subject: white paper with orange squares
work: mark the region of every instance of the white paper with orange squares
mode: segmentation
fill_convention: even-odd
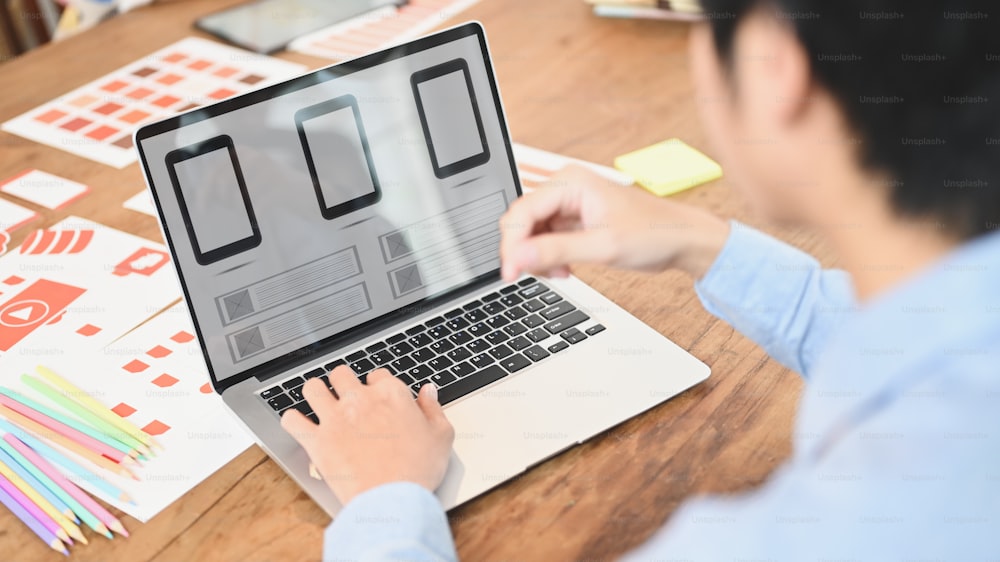
[[[70,217],[51,227],[30,232],[21,246],[0,257],[0,385],[12,388],[44,404],[48,400],[20,381],[20,375],[33,373],[37,365],[48,367],[156,438],[166,449],[133,470],[140,480],[130,480],[77,460],[134,498],[134,505],[107,496],[89,481],[74,479],[81,487],[144,522],[247,448],[252,441],[211,388],[200,347],[181,297],[170,257],[162,245],[81,218]]]
[[[0,360],[10,355],[55,356],[71,354],[80,349],[100,349],[181,297],[171,259],[163,245],[79,217],[70,217],[49,228],[36,230],[28,234],[20,247],[11,250],[0,259]]]
[[[180,302],[166,309],[106,347],[82,351],[73,357],[51,358],[43,364],[88,393],[97,400],[154,437],[164,448],[132,471],[141,479],[136,481],[99,470],[100,476],[132,497],[135,503],[130,504],[108,496],[99,488],[85,481],[76,481],[81,487],[141,521],[147,521],[249,447],[254,441],[230,413],[220,397],[212,390],[202,354],[185,305]],[[44,400],[30,389],[21,389],[26,394]],[[22,358],[22,370],[35,368]]]
[[[2,124],[2,130],[120,169],[136,161],[137,156],[132,144],[132,134],[141,125],[261,87],[296,75],[306,70],[304,66],[253,53],[200,38],[185,38],[8,121]]]

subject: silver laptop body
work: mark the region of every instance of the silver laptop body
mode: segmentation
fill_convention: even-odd
[[[332,517],[341,506],[323,482],[309,477],[307,455],[279,426],[280,413],[292,407],[316,418],[300,395],[301,383],[346,362],[362,377],[373,368],[386,367],[415,391],[423,384],[435,384],[457,436],[449,470],[437,494],[447,509],[461,504],[554,455],[660,403],[708,377],[708,367],[573,276],[564,280],[524,278],[511,285],[499,280],[499,217],[521,191],[500,98],[482,25],[469,23],[142,127],[134,138],[215,390],[260,444]]]

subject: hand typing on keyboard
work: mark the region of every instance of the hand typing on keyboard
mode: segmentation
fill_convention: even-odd
[[[318,378],[307,380],[302,393],[320,422],[314,423],[294,407],[282,414],[281,426],[303,446],[313,463],[339,500],[345,505],[358,494],[383,484],[400,481],[414,482],[433,492],[440,484],[446,471],[454,434],[453,428],[445,416],[438,401],[436,385],[430,384],[422,388],[415,402],[409,387],[384,369],[371,371],[364,386],[350,367],[342,365],[333,370],[329,377],[333,392]]]

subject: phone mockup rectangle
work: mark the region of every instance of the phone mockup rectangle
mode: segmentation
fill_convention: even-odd
[[[484,164],[490,160],[490,152],[471,79],[467,62],[459,58],[411,74],[411,85],[418,113],[435,175],[442,179]]]
[[[345,95],[296,111],[295,118],[298,133],[322,215],[326,220],[332,220],[378,202],[382,195],[368,140],[356,98],[350,95]]]
[[[232,139],[226,134],[169,152],[165,158],[168,171],[196,260],[200,265],[207,265],[259,246],[261,237]]]

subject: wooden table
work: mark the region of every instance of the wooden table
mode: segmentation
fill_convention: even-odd
[[[714,373],[706,383],[551,460],[448,514],[461,557],[466,560],[592,560],[612,558],[643,542],[662,525],[684,499],[698,493],[743,491],[760,483],[790,452],[790,428],[800,384],[798,377],[767,357],[759,348],[701,309],[689,279],[677,273],[650,275],[581,266],[575,273],[613,300],[711,366]],[[674,136],[711,153],[697,118],[686,53],[688,26],[676,23],[608,20],[594,17],[582,0],[485,0],[459,16],[485,23],[514,140],[607,165],[615,155]],[[89,533],[91,545],[72,549],[75,561],[315,560],[321,557],[322,533],[330,519],[255,445],[148,523],[124,519],[133,537],[111,542]],[[233,0],[189,1],[173,0],[135,11],[62,43],[50,45],[0,66],[0,120],[6,120],[193,32],[191,25],[196,16],[233,4]],[[89,184],[94,192],[62,211],[41,210],[46,227],[72,213],[159,241],[155,219],[122,209],[122,201],[144,188],[138,164],[119,170],[0,132],[0,179],[33,167]],[[675,197],[760,226],[813,252],[820,250],[809,233],[775,230],[750,217],[726,178]],[[6,561],[58,559],[7,512],[0,510],[0,558]],[[317,67],[328,62],[286,52],[279,57]],[[14,235],[13,248],[30,229],[22,229]]]

